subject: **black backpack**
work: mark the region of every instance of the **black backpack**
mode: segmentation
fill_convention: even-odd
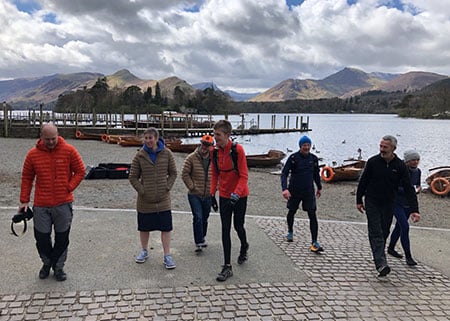
[[[236,145],[238,144],[235,142],[233,142],[230,150],[230,154],[232,161],[233,165],[233,169],[232,170],[239,172],[238,169],[238,160],[237,162],[238,155]],[[217,173],[219,173],[218,160],[218,148],[215,148],[213,151],[213,162]],[[225,172],[232,171],[230,170],[226,170],[228,171],[223,171]]]

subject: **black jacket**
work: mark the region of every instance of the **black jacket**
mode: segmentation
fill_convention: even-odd
[[[363,196],[367,199],[377,202],[393,203],[400,186],[404,189],[407,202],[413,212],[418,212],[418,205],[416,193],[410,181],[410,176],[406,164],[396,156],[388,163],[379,154],[370,158],[367,162],[364,170],[362,174],[358,185],[356,199],[357,204],[363,204]]]
[[[289,189],[290,193],[295,195],[300,194],[314,192],[314,187],[313,182],[315,182],[319,190],[322,189],[318,159],[315,155],[310,153],[306,156],[299,151],[289,156],[282,170],[281,179],[281,184],[282,190]],[[289,184],[286,183],[289,176]]]

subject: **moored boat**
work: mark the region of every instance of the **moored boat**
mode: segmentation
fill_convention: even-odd
[[[101,141],[102,139],[102,134],[88,133],[84,133],[78,130],[75,133],[75,138],[82,140],[96,140]]]
[[[165,146],[171,150],[172,152],[189,153],[193,152],[199,145],[198,143],[192,144],[187,144],[183,143],[181,139],[166,139],[165,142]]]
[[[246,156],[247,162],[247,166],[250,167],[273,167],[279,164],[281,161],[286,155],[284,152],[277,150],[269,150],[269,152],[265,154],[249,155]]]
[[[425,179],[430,188],[433,193],[440,196],[447,196],[450,192],[450,166],[442,166],[435,168],[429,170],[431,171],[436,171],[430,175]]]
[[[366,161],[362,160],[352,160],[352,162],[344,165],[332,167],[330,166],[326,166],[322,167],[321,172],[321,176],[322,180],[328,183],[339,181],[350,181],[357,180],[360,176],[365,166]]]

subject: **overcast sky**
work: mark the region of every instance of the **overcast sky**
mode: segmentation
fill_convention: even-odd
[[[191,84],[212,81],[222,89],[232,89],[242,92],[248,92],[265,90],[288,78],[321,79],[346,67],[355,67],[367,72],[401,73],[420,70],[450,75],[450,6],[446,0],[384,0],[184,0],[14,0],[0,0],[0,79],[7,79],[89,71],[108,75],[125,68],[141,79],[160,79],[175,75]]]

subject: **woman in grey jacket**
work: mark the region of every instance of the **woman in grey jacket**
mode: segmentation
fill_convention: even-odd
[[[138,227],[142,249],[139,254],[134,260],[138,263],[144,263],[148,258],[148,247],[150,231],[161,230],[161,238],[164,254],[164,264],[167,269],[174,269],[176,266],[170,254],[170,245],[172,226],[171,204],[170,191],[173,186],[177,175],[176,164],[172,152],[166,148],[163,140],[159,138],[159,132],[154,128],[149,128],[144,133],[144,145],[136,154],[131,164],[129,179],[131,184],[138,194],[136,206]]]

